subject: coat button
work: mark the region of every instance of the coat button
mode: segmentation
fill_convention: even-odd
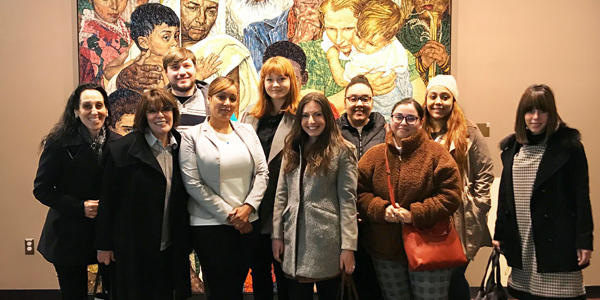
[[[544,189],[541,190],[542,193],[546,193],[546,190]]]
[[[550,217],[546,214],[545,213],[544,218],[548,219]]]
[[[553,240],[552,239],[548,239],[548,242],[553,242]]]

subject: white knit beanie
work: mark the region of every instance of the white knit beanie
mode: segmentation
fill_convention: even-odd
[[[459,99],[458,98],[458,91],[457,84],[455,78],[451,75],[438,75],[429,81],[429,82],[427,86],[427,94],[431,88],[435,86],[442,86],[449,90],[452,94],[455,100]]]

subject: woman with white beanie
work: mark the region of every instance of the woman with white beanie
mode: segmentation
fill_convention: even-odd
[[[491,205],[490,188],[494,179],[492,162],[487,145],[475,123],[465,118],[461,109],[457,104],[458,90],[455,78],[450,75],[438,75],[429,81],[424,105],[425,113],[423,127],[432,139],[444,146],[450,153],[458,165],[463,185],[462,203],[454,214],[454,223],[464,248],[466,257],[472,261],[481,246],[491,246],[491,236],[487,224],[487,216]],[[469,285],[464,275],[467,265],[454,268],[452,272],[449,293],[449,299],[470,299],[470,292]]]

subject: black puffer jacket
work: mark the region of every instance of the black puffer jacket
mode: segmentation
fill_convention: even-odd
[[[343,137],[348,141],[355,145],[357,152],[357,158],[360,159],[367,150],[374,146],[385,142],[385,125],[386,123],[384,118],[379,112],[372,112],[369,117],[369,122],[364,126],[361,135],[356,128],[352,127],[348,120],[348,116],[345,112],[341,117],[336,120]]]

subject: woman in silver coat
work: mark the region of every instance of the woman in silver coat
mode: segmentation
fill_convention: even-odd
[[[274,208],[272,241],[274,258],[281,262],[283,271],[290,279],[288,283],[290,299],[312,299],[313,286],[316,282],[319,299],[335,299],[339,287],[341,271],[352,274],[354,267],[354,252],[357,246],[356,192],[357,176],[357,162],[354,152],[354,147],[341,137],[327,99],[320,93],[310,93],[304,97],[299,104],[291,133],[287,137]]]

